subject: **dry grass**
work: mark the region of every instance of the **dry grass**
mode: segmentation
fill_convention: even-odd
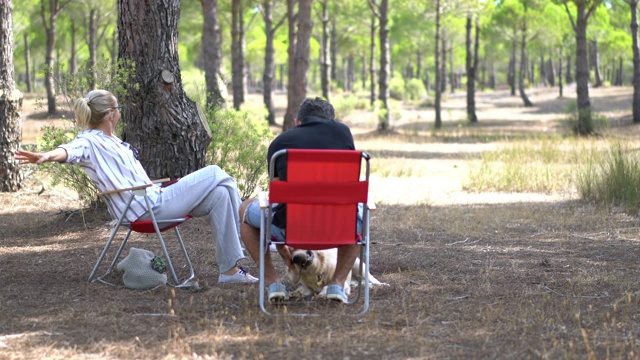
[[[207,225],[199,218],[185,223],[183,232],[203,290],[196,292],[165,287],[139,292],[85,281],[108,235],[106,209],[93,209],[71,214],[79,205],[70,195],[51,188],[39,195],[40,185],[33,184],[18,194],[0,194],[0,268],[3,290],[0,294],[0,358],[85,358],[282,358],[286,359],[403,358],[449,359],[454,358],[532,358],[569,359],[640,358],[639,288],[636,280],[640,277],[638,219],[620,212],[597,209],[566,194],[464,194],[458,178],[464,175],[466,157],[449,151],[460,144],[445,144],[443,149],[382,146],[383,141],[356,129],[358,147],[372,150],[379,158],[416,159],[438,171],[420,171],[421,178],[375,177],[373,190],[380,203],[372,222],[372,273],[391,286],[373,290],[370,310],[364,317],[342,317],[346,307],[320,303],[316,307],[327,315],[319,318],[265,317],[257,307],[258,286],[218,285],[213,245],[209,242]],[[413,180],[413,199],[389,185],[398,180],[403,187]],[[153,243],[136,235],[131,244],[157,251]],[[243,264],[256,274],[256,266],[248,259]],[[287,306],[293,309],[306,305],[293,302]]]

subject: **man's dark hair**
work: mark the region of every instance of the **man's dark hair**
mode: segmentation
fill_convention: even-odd
[[[326,120],[334,120],[335,116],[335,111],[333,106],[327,101],[320,97],[316,97],[314,98],[306,98],[302,103],[299,108],[297,119],[302,123],[306,122],[305,118],[309,116],[317,117]]]

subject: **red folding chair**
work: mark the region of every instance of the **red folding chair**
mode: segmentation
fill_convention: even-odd
[[[151,234],[155,233],[160,243],[161,248],[167,264],[167,268],[170,274],[175,287],[193,287],[197,288],[198,284],[195,280],[195,273],[178,227],[191,217],[187,215],[180,218],[161,220],[156,219],[147,195],[147,189],[154,184],[148,184],[129,188],[119,189],[103,192],[99,194],[104,197],[115,196],[121,193],[129,193],[129,198],[125,209],[119,217],[115,217],[115,213],[111,207],[111,201],[106,201],[109,207],[109,211],[116,222],[111,234],[89,277],[88,281],[93,283],[94,279],[106,284],[113,285],[104,279],[112,270],[116,264],[132,232]],[[183,254],[185,263],[189,271],[189,275],[185,280],[180,281],[175,270],[163,238],[162,233],[170,229],[174,229],[178,242]],[[127,220],[125,216],[134,198],[139,196],[143,197],[151,218],[150,220],[135,221],[133,222]],[[118,231],[122,227],[127,227],[128,229],[109,267],[103,275],[96,278],[96,274],[112,243]],[[169,179],[155,180],[154,183],[166,183]],[[165,186],[174,182],[172,182],[164,185]]]
[[[370,158],[366,152],[351,150],[325,150],[287,149],[276,152],[273,156],[269,165],[269,174],[270,180],[268,198],[263,197],[260,202],[263,215],[261,219],[260,272],[260,289],[265,289],[264,276],[264,258],[270,242],[308,250],[318,250],[356,244],[361,246],[360,257],[360,274],[363,274],[364,281],[358,281],[357,295],[349,300],[348,304],[355,304],[364,292],[364,303],[362,309],[357,315],[363,315],[369,308],[369,280],[368,271],[362,271],[363,266],[369,270],[369,213],[368,194]],[[286,241],[278,242],[271,238],[271,223],[273,215],[273,205],[277,203],[286,203]],[[287,161],[287,181],[274,180],[275,161],[284,156]],[[361,234],[357,230],[357,212],[359,203],[364,204]],[[260,290],[260,301],[261,310],[269,315],[274,315],[265,308],[265,290]],[[364,179],[361,178],[363,159],[365,163]],[[289,311],[288,315],[319,315],[304,313],[296,314]]]

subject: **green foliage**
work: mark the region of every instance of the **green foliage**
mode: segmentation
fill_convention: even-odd
[[[96,199],[98,192],[93,183],[88,176],[80,167],[75,165],[63,166],[57,163],[44,163],[37,168],[51,177],[51,185],[54,186],[61,184],[77,192],[81,201],[87,205]],[[42,137],[38,142],[37,151],[42,152],[50,151],[56,148],[60,145],[68,142],[74,139],[78,132],[75,128],[60,129],[52,126],[43,127],[44,132]]]
[[[574,133],[580,135],[598,133],[609,128],[609,121],[604,115],[588,110],[578,110],[576,101],[572,101],[567,107],[566,112],[569,113],[568,121],[568,125]],[[581,113],[583,114],[583,123],[580,123]]]
[[[391,78],[389,82],[389,96],[393,99],[399,100],[403,100],[405,96],[405,84],[404,80],[400,77],[395,77]]]
[[[356,95],[352,94],[348,94],[344,95],[337,95],[331,98],[331,102],[334,107],[335,111],[335,115],[336,119],[340,120],[344,120],[348,115],[352,113],[356,110],[365,110],[369,108],[369,102],[366,98],[362,98]]]
[[[640,163],[637,158],[637,154],[619,143],[614,143],[606,154],[592,152],[588,162],[578,170],[576,178],[578,190],[583,198],[604,206],[620,205],[624,207],[625,211],[636,214],[640,208]]]
[[[410,100],[419,100],[426,96],[426,90],[423,82],[420,79],[414,78],[408,81],[405,86],[405,99]]]
[[[266,189],[268,180],[267,173],[267,154],[268,144],[275,134],[270,130],[266,121],[266,109],[245,109],[238,111],[232,108],[208,109],[207,117],[212,133],[212,140],[207,151],[207,164],[217,164],[236,180],[242,199],[246,199],[256,194],[259,189]]]

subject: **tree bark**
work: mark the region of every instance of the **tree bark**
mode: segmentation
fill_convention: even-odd
[[[135,63],[135,70],[131,80],[125,84],[125,94],[119,94],[119,103],[123,105],[122,120],[124,127],[123,140],[131,144],[139,150],[140,160],[151,178],[175,178],[184,176],[204,166],[207,147],[211,139],[210,130],[202,112],[195,103],[186,96],[182,85],[178,57],[178,21],[180,14],[180,0],[165,1],[165,6],[155,6],[145,1],[131,0],[118,0],[119,59]]]
[[[576,81],[577,101],[578,121],[576,132],[581,135],[588,135],[593,133],[593,127],[591,115],[591,107],[589,95],[589,73],[586,28],[587,30],[588,13],[584,2],[580,1],[576,2],[577,10],[577,18],[574,28],[576,36]],[[568,13],[570,14],[568,7],[566,7]]]
[[[321,58],[321,82],[322,96],[328,101],[330,101],[329,94],[330,94],[331,74],[331,34],[329,12],[329,0],[323,0],[321,4],[322,8],[322,13],[321,17],[322,25],[322,35]]]
[[[475,76],[478,60],[477,54],[478,46],[479,27],[476,21],[475,51],[472,48],[472,24],[473,20],[471,15],[468,15],[466,25],[466,61],[467,83],[467,120],[473,124],[478,122],[475,105]]]
[[[521,39],[520,64],[520,68],[518,85],[519,93],[525,107],[532,107],[533,103],[529,99],[525,92],[524,84],[526,67],[527,61],[526,53],[527,33],[527,23],[526,19],[522,21],[521,35]]]
[[[29,40],[27,32],[25,31],[23,36],[24,40],[25,50],[24,54],[25,58],[25,76],[27,88],[27,92],[30,93],[34,90],[32,90],[33,83],[31,75],[31,70],[30,66],[31,62],[31,56],[30,51]]]
[[[232,77],[233,99],[233,105],[235,109],[239,110],[242,103],[244,103],[245,75],[244,40],[244,25],[242,0],[232,0],[232,24],[231,28],[232,36]]]
[[[511,96],[515,96],[516,90],[515,74],[516,64],[517,41],[514,33],[514,37],[512,38],[511,55],[509,61],[508,68],[507,81],[509,85],[511,92]]]
[[[222,65],[222,37],[219,20],[218,0],[200,0],[203,12],[203,29],[202,33],[203,55],[204,59],[203,63],[204,67],[206,88],[206,102],[209,107],[220,108],[225,105],[225,99],[220,84],[218,75]]]
[[[13,43],[12,0],[0,0],[0,29],[4,29],[0,33],[0,192],[14,192],[20,190],[23,175],[18,164],[14,159],[15,153],[20,147],[22,131],[21,119],[22,101],[22,94],[15,88],[13,56]]]
[[[298,107],[293,103],[294,99],[292,98],[294,95],[295,57],[296,53],[297,17],[295,10],[297,0],[287,0],[288,37],[288,59],[287,94],[287,107],[283,122],[283,132],[295,126],[295,118]]]
[[[76,33],[77,31],[75,26],[75,22],[72,18],[71,23],[71,38],[70,51],[71,53],[69,63],[69,73],[72,74],[76,74],[77,72],[78,65],[76,47]]]
[[[48,114],[53,115],[57,112],[55,83],[54,79],[55,69],[54,55],[56,39],[57,18],[64,8],[72,0],[64,0],[61,4],[59,0],[49,0],[48,5],[48,10],[45,9],[45,2],[41,0],[41,12],[40,12],[45,32],[46,41],[45,64],[45,86],[47,93],[47,104]]]
[[[563,59],[562,48],[560,51],[560,55],[558,58],[559,62],[558,67],[558,77],[559,93],[559,97],[562,98],[563,96],[563,78],[562,80],[563,72],[563,66],[562,57]]]
[[[272,15],[272,5],[271,0],[264,0],[262,4],[263,12],[262,10],[263,19],[265,23],[265,34],[266,38],[265,53],[265,59],[262,82],[263,80],[263,102],[267,110],[267,121],[269,125],[275,125],[275,114],[273,98],[273,92],[275,84],[275,63],[274,58],[275,54],[274,43],[274,38],[275,30],[279,25],[274,27]]]
[[[309,66],[310,46],[310,42],[313,23],[311,17],[311,4],[313,0],[299,0],[298,24],[298,28],[296,36],[296,48],[294,62],[294,69],[293,84],[294,96],[290,98],[296,111],[306,97],[307,91],[307,74]]]
[[[389,33],[388,24],[388,0],[381,0],[379,8],[379,27],[380,49],[380,73],[378,81],[379,87],[379,91],[378,98],[381,102],[383,109],[383,114],[379,118],[378,131],[385,131],[389,129],[390,125],[390,111],[388,102],[389,96],[390,57]]]
[[[638,38],[638,12],[637,8],[638,2],[637,0],[630,0],[629,3],[631,11],[632,19],[630,27],[631,27],[633,50],[633,100],[632,104],[633,114],[633,123],[640,123],[640,48]]]
[[[375,35],[376,29],[376,18],[375,14],[371,16],[370,33],[370,97],[370,105],[375,108],[376,104],[377,94],[376,88],[377,78],[376,60],[376,39]]]
[[[600,63],[599,58],[599,52],[597,40],[592,40],[593,61],[593,65],[595,70],[595,82],[594,87],[599,87],[603,85],[603,80]]]
[[[436,18],[435,47],[435,51],[434,55],[435,59],[435,94],[434,99],[435,121],[434,128],[439,130],[442,126],[441,109],[441,97],[442,89],[441,85],[442,77],[440,59],[440,34],[441,29],[440,18],[440,0],[436,0],[436,5],[435,9],[436,13]]]
[[[573,82],[574,81],[572,67],[572,59],[571,55],[568,55],[567,58],[567,65],[566,76],[565,80],[566,84],[569,84]]]

